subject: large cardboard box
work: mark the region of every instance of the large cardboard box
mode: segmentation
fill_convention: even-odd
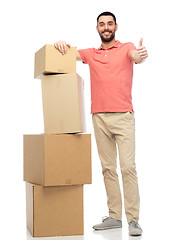
[[[38,135],[24,135],[24,181],[37,184],[44,186],[74,185],[81,184],[91,184],[92,180],[91,167],[91,134],[65,134],[53,135],[42,134]]]
[[[33,237],[48,237],[55,236],[78,235],[83,235],[84,231],[83,214],[83,185],[71,186],[49,187],[45,187],[37,185],[26,183],[26,203],[27,227]]]
[[[69,73],[76,73],[76,55],[77,51],[76,47],[67,47],[67,53],[63,55],[53,46],[55,45],[47,44],[35,53],[35,62],[34,77],[36,78],[40,78],[42,74]]]
[[[85,114],[84,100],[83,85],[83,79],[77,74],[58,74],[56,75],[42,76],[41,80],[42,86],[43,111],[44,119],[44,132],[48,134],[71,133],[78,133],[86,131]]]

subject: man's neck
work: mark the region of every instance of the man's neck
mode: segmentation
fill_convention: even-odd
[[[114,44],[115,46],[116,41],[115,38],[110,42],[102,42],[102,47],[105,49],[112,47]]]

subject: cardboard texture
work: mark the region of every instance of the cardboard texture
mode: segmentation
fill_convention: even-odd
[[[24,181],[37,184],[44,186],[74,185],[81,184],[92,184],[91,161],[91,134],[63,134],[53,135],[42,134],[38,135],[24,135]]]
[[[43,111],[44,119],[44,132],[48,134],[71,133],[78,133],[86,131],[85,116],[84,98],[83,87],[83,79],[77,74],[58,74],[56,75],[42,76],[41,80],[42,86]]]
[[[45,187],[28,183],[26,183],[26,207],[27,223],[27,227],[33,237],[49,237],[56,236],[79,235],[84,235],[83,210],[83,185],[71,186],[49,187]]]
[[[34,78],[40,78],[43,74],[66,73],[76,73],[76,55],[77,51],[76,47],[67,47],[67,53],[63,55],[53,46],[55,45],[47,44],[35,53],[35,61]]]

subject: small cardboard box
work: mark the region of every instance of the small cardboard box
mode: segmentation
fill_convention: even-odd
[[[83,79],[77,74],[58,74],[56,75],[42,76],[41,80],[42,86],[43,111],[44,123],[44,132],[48,134],[71,133],[78,133],[86,131],[85,114],[84,98],[83,85]]]
[[[26,209],[27,223],[27,227],[33,237],[47,237],[56,236],[79,235],[84,235],[83,210],[83,185],[71,186],[49,187],[45,187],[28,183],[26,183]]]
[[[76,185],[79,184],[91,184],[92,180],[91,167],[91,134],[65,134],[53,135],[41,134],[39,135],[24,135],[24,181],[37,184],[44,186]]]
[[[77,51],[76,47],[67,47],[67,53],[63,55],[53,46],[55,45],[47,44],[35,53],[35,62],[34,77],[36,78],[40,78],[43,74],[66,73],[76,73],[76,55]]]

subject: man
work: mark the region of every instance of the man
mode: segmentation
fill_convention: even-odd
[[[138,223],[139,217],[139,207],[140,203],[137,176],[135,162],[135,123],[131,92],[132,88],[133,68],[134,63],[139,64],[148,56],[146,48],[142,46],[143,39],[140,40],[138,49],[131,43],[122,43],[115,40],[115,33],[118,28],[114,14],[107,12],[103,12],[97,18],[97,25],[96,29],[100,36],[102,43],[100,49],[90,48],[77,51],[77,60],[89,65],[90,70],[91,88],[91,108],[92,118],[99,157],[101,161],[102,169],[107,196],[107,202],[109,210],[109,217],[103,218],[102,223],[92,226],[96,230],[102,230],[122,227],[122,202],[118,176],[116,170],[116,160],[117,154],[116,144],[117,142],[119,153],[119,160],[123,183],[125,212],[129,226],[129,234],[133,236],[142,234],[142,230]],[[66,47],[70,45],[63,41],[55,42],[55,46],[62,54],[66,54]]]

